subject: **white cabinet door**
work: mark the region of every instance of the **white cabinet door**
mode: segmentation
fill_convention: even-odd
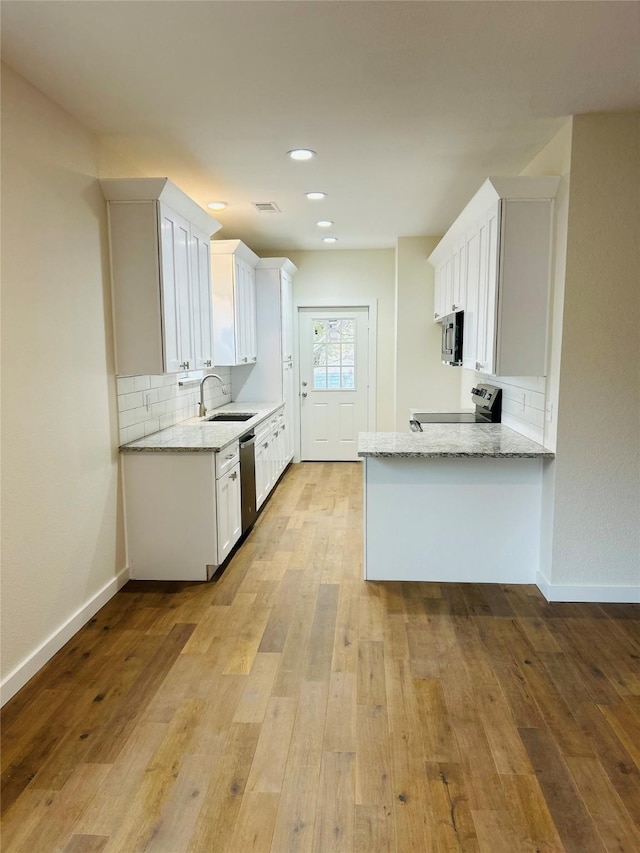
[[[159,204],[161,271],[164,357],[166,372],[171,373],[190,369],[194,362],[191,331],[192,315],[190,277],[190,226],[188,222],[163,204]]]
[[[211,368],[213,364],[213,336],[210,271],[209,237],[192,226],[190,233],[191,261],[192,319],[194,365],[195,369]]]
[[[478,226],[475,222],[467,233],[465,241],[464,282],[465,297],[463,337],[463,367],[476,370],[477,361],[478,321],[478,304],[480,265],[479,232]]]
[[[285,459],[287,464],[292,460],[294,453],[295,434],[294,433],[294,401],[295,390],[293,362],[285,362],[282,367],[282,380],[285,420],[283,429],[285,433]]]
[[[213,310],[214,363],[220,365],[239,365],[255,363],[257,359],[256,288],[255,279],[255,264],[260,259],[240,241],[214,241],[211,245],[211,282]]]
[[[292,362],[293,358],[293,289],[292,278],[285,271],[281,271],[280,292],[281,300],[281,353],[283,362]]]
[[[446,300],[446,264],[443,264],[435,269],[434,294],[434,320],[439,323],[446,314],[445,306]]]
[[[495,369],[496,326],[497,298],[499,207],[495,206],[480,223],[478,231],[479,239],[478,319],[476,352],[477,370],[494,375]]]
[[[451,308],[455,311],[464,310],[466,307],[466,239],[461,239],[456,246],[453,261],[453,292],[452,297],[453,303]]]
[[[248,363],[247,346],[247,339],[248,335],[247,324],[248,309],[247,304],[248,295],[247,280],[247,264],[240,258],[236,257],[234,261],[234,278],[233,282],[234,292],[234,318],[235,340],[235,364]]]
[[[267,496],[269,491],[269,460],[268,453],[270,442],[270,436],[266,434],[256,441],[255,452],[255,470],[256,492],[256,510],[260,508]]]
[[[218,554],[218,565],[224,561],[241,535],[241,501],[240,478],[240,466],[239,463],[216,481],[216,502],[217,524]]]
[[[240,327],[242,331],[239,356],[242,363],[255,363],[257,359],[257,333],[256,310],[256,288],[255,269],[248,264],[243,263],[240,309],[241,316]]]

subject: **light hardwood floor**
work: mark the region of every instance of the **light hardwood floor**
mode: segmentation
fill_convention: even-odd
[[[640,852],[640,607],[546,603],[535,587],[362,582],[361,577],[361,468],[357,463],[296,465],[289,469],[251,535],[219,578],[208,584],[131,582],[3,709],[3,851],[90,853],[97,851],[144,851],[217,853],[356,851],[526,853]]]

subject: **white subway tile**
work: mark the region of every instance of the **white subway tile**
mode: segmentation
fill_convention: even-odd
[[[124,411],[136,408],[143,405],[142,392],[136,392],[127,394],[118,396],[118,411]]]
[[[156,403],[152,404],[150,413],[152,417],[157,417],[166,414],[170,412],[170,408],[168,401],[161,401]]]
[[[149,377],[150,383],[150,388],[157,388],[162,387],[165,383],[165,377],[162,373],[162,375],[152,375]]]
[[[119,426],[121,430],[136,423],[136,414],[135,414],[137,410],[133,409],[119,413]]]
[[[148,375],[143,375],[134,377],[135,389],[137,391],[142,391],[150,389],[150,379]]]
[[[174,413],[171,413],[160,416],[159,421],[160,429],[164,429],[174,425],[175,421]]]
[[[132,393],[135,389],[134,385],[135,377],[117,377],[117,394],[120,395]]]
[[[135,408],[133,412],[135,418],[134,423],[143,423],[149,418],[151,413],[147,410],[145,406]]]
[[[158,418],[149,420],[144,422],[144,432],[145,436],[159,431],[160,427]]]
[[[164,376],[164,386],[177,386],[177,379],[176,375],[172,374],[168,374]]]
[[[144,430],[144,424],[136,424],[126,428],[127,436],[127,442],[133,441],[143,437],[145,433]]]
[[[531,391],[530,394],[530,404],[533,408],[544,412],[545,408],[545,402],[546,398],[544,393],[536,392]]]
[[[121,428],[119,431],[119,442],[120,446],[127,443],[128,441],[127,435],[128,431],[127,428]]]

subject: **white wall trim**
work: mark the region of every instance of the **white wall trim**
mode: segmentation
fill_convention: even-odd
[[[368,379],[369,383],[368,406],[368,431],[376,431],[377,417],[377,299],[342,300],[333,298],[325,299],[314,298],[294,301],[294,347],[299,356],[295,359],[294,368],[294,380],[298,389],[300,388],[300,360],[299,317],[300,309],[321,309],[325,310],[333,308],[345,309],[354,308],[366,308],[368,312],[369,333],[368,350]],[[294,462],[300,462],[300,447],[301,443],[300,426],[300,397],[298,392],[296,397],[297,401],[295,416],[295,441]]]
[[[536,578],[536,584],[548,602],[575,602],[598,603],[633,603],[640,604],[640,585],[631,585],[627,586],[617,585],[606,586],[596,585],[556,585],[549,583],[542,573],[538,572]]]
[[[86,623],[90,619],[122,588],[129,579],[129,571],[128,567],[121,571],[80,608],[12,671],[0,682],[0,706],[4,704],[22,688]]]

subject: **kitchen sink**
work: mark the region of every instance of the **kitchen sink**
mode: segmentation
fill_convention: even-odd
[[[225,422],[243,422],[248,420],[255,416],[255,413],[219,413],[206,418],[206,421]]]

